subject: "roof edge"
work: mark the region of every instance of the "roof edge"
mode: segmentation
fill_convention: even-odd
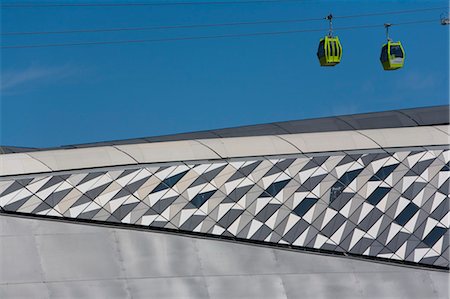
[[[435,106],[392,110],[385,111],[316,118],[269,123],[200,131],[157,136],[98,142],[59,146],[55,147],[39,148],[7,146],[0,146],[0,154],[17,153],[46,150],[66,149],[135,144],[140,143],[147,143],[201,139],[225,138],[232,137],[246,137],[272,135],[345,131],[374,129],[397,128],[425,126],[449,125],[450,105]]]

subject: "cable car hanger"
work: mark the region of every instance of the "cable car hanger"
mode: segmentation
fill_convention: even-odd
[[[389,28],[393,25],[390,23],[385,23],[384,26],[386,30],[386,38],[387,42],[382,46],[380,57],[380,61],[382,65],[384,70],[388,71],[400,69],[404,66],[405,52],[403,47],[400,41],[394,42],[389,36]]]
[[[321,39],[320,40],[317,52],[317,56],[319,60],[320,66],[334,66],[340,63],[342,55],[342,46],[339,40],[338,36],[333,36],[333,30],[332,23],[333,15],[329,14],[325,19],[329,21],[329,30],[328,35]]]
[[[384,26],[386,30],[386,40],[388,41],[392,41],[389,37],[389,28],[393,25],[390,23],[385,23]]]
[[[324,18],[327,20],[329,20],[329,32],[328,36],[331,37],[332,37],[332,30],[333,32],[332,25],[332,21],[333,15],[331,13],[326,17]]]

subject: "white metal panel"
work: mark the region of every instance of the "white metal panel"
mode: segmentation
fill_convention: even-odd
[[[131,156],[140,163],[152,163],[174,161],[199,160],[206,159],[218,159],[220,157],[208,148],[195,141],[174,141],[172,142],[144,143],[142,144],[118,145],[116,147]]]
[[[427,145],[445,145],[449,143],[448,135],[443,132],[432,127],[411,127],[406,128],[385,129],[367,130],[362,130],[360,132],[377,142],[380,146],[385,148],[390,147],[420,146]]]
[[[439,126],[433,126],[437,129],[444,132],[448,135],[450,136],[450,125],[441,125]]]
[[[435,127],[420,127],[349,131],[291,134],[268,136],[238,137],[180,141],[134,144],[111,146],[43,151],[0,155],[0,176],[89,168],[126,165],[141,163],[151,163],[217,159],[269,155],[277,155],[302,153],[368,149],[379,148],[437,145],[444,145],[449,144],[449,137],[445,132],[449,130],[449,126],[437,126]]]
[[[236,137],[232,138],[210,139],[198,140],[203,144],[204,144],[219,154],[221,157],[226,158],[253,156],[288,154],[298,153],[298,150],[292,145],[276,136],[256,136],[254,137]]]
[[[290,142],[300,149],[303,152],[320,152],[344,150],[363,149],[367,149],[378,148],[378,145],[368,138],[355,131],[340,131],[338,132],[332,132],[310,133],[286,135],[279,135],[284,139]]]
[[[6,175],[30,173],[48,172],[52,170],[42,163],[34,159],[27,154],[21,153],[15,153],[13,154],[8,154],[0,155],[0,176],[6,176]]]
[[[75,149],[66,149],[47,151],[42,151],[27,153],[32,157],[37,159],[49,167],[54,171],[76,169],[117,165],[121,165],[136,164],[136,161],[124,153],[110,146],[103,147],[98,147]]]

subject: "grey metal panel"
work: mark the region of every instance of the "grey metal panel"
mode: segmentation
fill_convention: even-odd
[[[126,261],[125,274],[129,277],[161,277],[184,276],[190,276],[201,275],[201,265],[197,254],[195,244],[196,239],[169,237],[162,234],[155,234],[150,238],[143,238],[141,233],[130,233],[124,230],[120,230],[115,233],[118,240],[118,248],[124,261]]]
[[[106,299],[116,299],[131,298],[126,281],[122,279],[114,280],[115,279],[101,280],[90,280],[88,279],[83,281],[70,281],[52,282],[45,284],[47,285],[50,298],[59,299],[85,298]]]
[[[300,298],[311,299],[346,298],[350,299],[363,298],[361,291],[361,287],[358,285],[358,281],[354,273],[346,271],[339,273],[324,273],[316,274],[294,275],[283,275],[282,278],[283,282],[288,298]],[[384,298],[397,298],[394,296]],[[382,287],[379,284],[378,287]]]
[[[182,140],[201,139],[216,138],[220,136],[218,136],[212,131],[201,131],[197,132],[190,132],[172,135],[161,136],[149,137],[145,138],[146,142],[151,142],[172,141]]]
[[[237,133],[237,128],[229,128],[210,131],[213,133],[223,138],[232,137],[240,137],[257,136],[270,135],[285,134],[290,132],[279,126],[275,123],[273,124],[265,124],[245,126],[239,127]]]
[[[209,295],[206,280],[205,282],[205,277],[191,277],[185,276],[183,277],[164,277],[137,279],[133,279],[129,281],[129,289],[133,299],[145,299],[149,298],[168,299],[178,299],[176,298],[190,299],[213,298]]]
[[[291,134],[300,133],[312,133],[317,132],[338,131],[342,131],[353,130],[353,128],[343,121],[338,118],[332,117],[325,118],[311,119],[303,120],[282,122],[278,122],[275,124]]]
[[[413,127],[417,124],[411,119],[403,114],[399,113],[395,111],[387,111],[385,112],[372,113],[364,114],[360,114],[345,116],[340,116],[339,119],[341,119],[347,123],[353,128],[358,130],[367,129],[372,129],[376,128],[382,124],[383,128],[406,127]]]
[[[184,140],[216,138],[220,137],[209,131],[200,131],[198,132],[189,132],[170,135],[155,136],[151,137],[139,138],[134,138],[121,140],[117,140],[97,142],[81,144],[68,145],[62,147],[75,148],[82,148],[98,146],[119,145],[135,144],[144,143],[160,142],[171,141],[179,141]],[[58,147],[54,147],[53,149],[58,149]]]
[[[22,221],[13,221],[17,218],[9,217],[1,217],[7,220],[0,222],[3,225],[4,222],[8,223],[8,221],[13,223],[6,224],[10,227],[14,227],[14,231],[18,227],[22,226],[21,230],[26,227],[28,227],[28,234],[43,235],[54,235],[85,234],[103,234],[112,233],[115,231],[112,229],[107,227],[87,225],[74,225],[71,223],[60,222],[57,226],[53,221],[33,221],[29,224],[26,224]]]
[[[448,298],[448,292],[441,292],[433,286],[433,282],[430,277],[430,274],[426,272],[413,272],[393,273],[358,273],[357,278],[358,282],[365,298],[385,298],[390,296],[392,298],[403,298],[407,299],[414,298],[420,299],[425,298]],[[443,277],[448,277],[448,273],[439,273]]]
[[[421,299],[426,298],[448,298],[448,290],[445,290],[449,276],[447,273],[435,273],[423,271],[379,272],[355,272],[353,273],[348,272],[334,273],[326,273],[303,275],[282,275],[283,283],[289,298],[337,298],[371,298],[375,299],[380,298],[402,298],[406,299],[413,298]]]
[[[0,244],[9,243],[8,251],[2,250],[0,268],[11,272],[16,267],[24,269],[29,266],[29,261],[36,258],[38,271],[31,271],[26,281],[18,282],[16,274],[0,275],[0,298],[243,298],[448,298],[449,273],[387,265],[339,257],[327,256],[212,240],[149,232],[30,219],[0,215],[1,233]],[[141,268],[152,268],[159,262],[158,269],[146,271]],[[28,239],[39,239],[38,244],[26,241]],[[27,248],[36,253],[24,252],[21,248]],[[191,259],[191,262],[180,262],[181,259]],[[15,238],[16,242],[10,242],[10,238]],[[28,233],[23,229],[28,226]]]
[[[197,240],[197,246],[199,254],[199,257],[203,266],[203,272],[206,276],[227,275],[246,275],[258,273],[259,274],[272,274],[277,267],[277,262],[275,259],[274,251],[270,249],[258,250],[247,250],[249,249],[248,245],[234,244],[231,246],[225,246],[220,242],[212,242],[208,240]]]
[[[75,145],[71,145],[68,147],[76,148],[80,148],[91,147],[92,145],[97,146],[119,145],[128,144],[134,144],[145,143],[147,139],[143,138],[134,138],[132,139],[119,140],[102,142],[97,142],[89,144]]]
[[[450,113],[450,106],[437,106],[433,107],[428,107],[420,109],[409,109],[399,110],[399,112],[404,114],[408,116],[414,120],[417,124],[422,125],[428,125],[447,124],[449,123]]]
[[[21,221],[19,219],[12,217],[0,217],[0,237],[12,236],[16,237],[25,235],[32,236],[35,232],[36,227],[46,224],[52,224],[51,222],[45,221],[41,222],[31,221]],[[54,227],[61,227],[61,225],[51,225]],[[60,224],[65,225],[65,222]],[[81,227],[79,226],[73,226],[76,227]],[[4,243],[0,243],[0,245],[2,244]]]
[[[342,273],[342,270],[350,267],[353,271],[358,272],[398,272],[410,271],[410,269],[401,267],[377,263],[371,263],[370,267],[368,267],[368,263],[362,263],[358,260],[349,259],[312,254],[311,253],[307,259],[299,259],[297,253],[289,251],[274,250],[274,255],[277,263],[277,267],[280,273],[293,274],[293,273],[302,274],[325,273]],[[317,266],[321,265],[326,264],[326,268]]]
[[[248,276],[217,276],[207,277],[206,280],[208,287],[210,298],[225,299],[233,298],[238,299],[247,299],[251,298],[258,299],[283,299],[287,298],[281,278],[279,275],[254,275],[256,274]],[[297,296],[291,298],[299,298],[298,293]]]
[[[40,264],[40,260],[38,250],[33,236],[13,235],[2,236],[0,244],[0,281],[12,283],[20,283],[42,281],[44,277],[43,276]]]
[[[31,298],[36,299],[45,299],[50,298],[48,291],[47,284],[43,283],[24,283],[22,284],[0,284],[0,298],[23,299]]]
[[[19,147],[11,146],[0,146],[0,154],[18,153],[23,152],[27,152],[31,151],[38,150],[37,148]]]
[[[88,233],[82,234],[49,234],[37,235],[36,239],[42,262],[42,267],[46,281],[73,280],[92,280],[118,278],[123,276],[119,263],[116,249],[113,245],[115,241],[113,236],[110,232],[93,234]]]
[[[450,277],[449,273],[436,272],[430,271],[428,274],[431,282],[430,283],[431,287],[433,288],[433,292],[436,294],[436,298],[444,298],[448,299],[450,295]],[[443,293],[442,290],[443,292],[442,286],[446,286],[447,288]]]

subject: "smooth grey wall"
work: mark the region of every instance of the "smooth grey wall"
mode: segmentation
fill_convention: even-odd
[[[404,298],[448,298],[449,273],[362,261],[343,257],[329,256],[211,240],[159,233],[22,218],[0,215],[0,298],[228,298]]]

